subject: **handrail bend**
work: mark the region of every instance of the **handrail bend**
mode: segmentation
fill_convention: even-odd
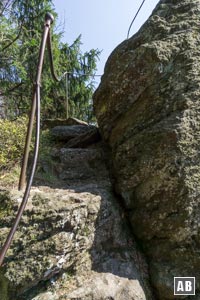
[[[41,79],[42,69],[44,58],[44,54],[47,41],[50,37],[50,27],[54,19],[50,13],[45,14],[45,21],[43,33],[40,46],[39,56],[37,68],[36,79],[34,86],[34,90],[33,94],[31,111],[29,121],[27,133],[23,159],[21,172],[19,185],[19,189],[23,188],[25,181],[26,172],[30,145],[32,136],[33,124],[36,116],[36,131],[35,135],[34,156],[33,161],[29,178],[28,179],[23,198],[19,209],[15,219],[14,223],[0,252],[0,266],[2,266],[6,253],[13,239],[14,235],[16,231],[27,203],[33,181],[34,176],[38,157],[39,148],[40,126],[40,85]]]

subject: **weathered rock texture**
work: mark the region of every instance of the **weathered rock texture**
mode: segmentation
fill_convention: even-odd
[[[57,126],[52,129],[52,136],[58,140],[63,141],[68,141],[73,138],[77,137],[81,134],[84,134],[90,132],[93,128],[92,126],[78,125],[72,125],[70,126]]]
[[[98,128],[95,127],[90,130],[90,131],[76,137],[72,139],[65,144],[65,147],[70,148],[83,148],[87,147],[92,144],[94,144],[100,141],[101,139],[101,137]]]
[[[141,242],[149,262],[152,283],[160,300],[177,298],[173,295],[173,276],[196,276],[196,295],[192,299],[199,299],[200,287],[200,196],[200,100],[200,0],[163,0],[157,5],[152,15],[136,35],[120,44],[114,51],[108,60],[101,83],[94,96],[95,109],[101,133],[104,139],[110,145],[117,192],[123,197],[128,212],[134,233]]]
[[[153,300],[149,286],[147,266],[132,237],[124,214],[113,193],[108,171],[105,164],[105,152],[101,143],[89,148],[79,149],[59,148],[52,150],[52,160],[40,162],[40,173],[36,174],[34,186],[27,206],[11,247],[7,254],[4,266],[0,275],[0,300],[7,300],[109,300]],[[0,245],[4,241],[22,198],[22,193],[15,190],[8,191],[0,190]]]

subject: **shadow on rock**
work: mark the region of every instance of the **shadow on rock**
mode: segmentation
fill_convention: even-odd
[[[51,166],[40,166],[41,173],[36,174],[35,185],[32,189],[29,201],[11,247],[7,254],[3,271],[5,280],[0,280],[6,290],[0,300],[13,299],[13,294],[17,300],[41,300],[50,299],[57,300],[66,299],[97,300],[104,299],[125,300],[129,299],[138,300],[153,299],[149,285],[149,280],[147,266],[132,237],[123,211],[119,204],[118,200],[114,194],[108,170],[106,166],[108,161],[107,152],[101,143],[85,148],[62,148],[52,151],[52,159]],[[17,210],[22,200],[22,192],[10,191],[9,212],[5,211],[0,224],[1,229],[0,242],[2,244],[14,219]],[[51,184],[46,179],[49,173],[49,167],[52,173]],[[8,295],[12,291],[10,298],[5,296],[8,291]],[[0,194],[4,197],[3,189]],[[14,211],[10,216],[10,210]]]

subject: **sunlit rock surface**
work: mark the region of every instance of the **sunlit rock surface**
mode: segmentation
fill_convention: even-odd
[[[65,299],[96,300],[110,299],[119,300],[154,300],[151,292],[147,265],[132,236],[124,211],[113,192],[112,186],[107,168],[107,153],[102,144],[95,144],[88,148],[65,148],[61,146],[51,150],[51,160],[39,160],[38,170],[28,203],[12,244],[6,256],[5,262],[0,275],[0,300],[61,300]],[[22,199],[22,193],[12,189],[8,191],[2,188],[0,192],[0,245],[4,242]]]
[[[160,300],[169,299],[175,299],[173,287],[174,276],[196,276],[196,295],[192,299],[199,299],[200,287],[200,231],[200,197],[200,91],[200,0],[162,0],[157,6],[152,15],[136,35],[125,41],[114,50],[107,62],[101,83],[94,96],[95,111],[102,136],[111,149],[112,169],[115,179],[115,190],[123,197],[124,203],[129,213],[129,218],[132,225],[132,230],[142,244],[149,262],[152,283]],[[183,299],[191,299],[184,295]]]

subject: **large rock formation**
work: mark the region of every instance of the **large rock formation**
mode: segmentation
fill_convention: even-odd
[[[199,106],[200,88],[200,0],[161,0],[148,20],[135,35],[118,46],[108,59],[101,83],[94,96],[95,110],[102,136],[111,148],[112,166],[116,182],[115,187],[117,192],[123,197],[125,205],[128,210],[133,232],[141,243],[149,261],[151,280],[159,299],[177,299],[173,294],[173,284],[174,276],[196,276],[196,296],[192,299],[200,299],[200,277],[199,273],[200,265],[200,200],[199,196],[200,190],[200,110]]]
[[[26,208],[12,244],[6,256],[5,262],[0,274],[0,300],[104,300],[108,299],[119,300],[153,300],[149,286],[148,271],[145,261],[138,249],[134,240],[131,236],[130,229],[123,212],[113,191],[106,164],[106,155],[102,143],[94,144],[87,148],[85,143],[86,137],[84,133],[84,148],[67,148],[59,143],[57,147],[51,150],[51,154],[46,161],[41,158],[28,204]],[[2,245],[13,221],[22,198],[22,193],[12,189],[0,189],[0,244]],[[77,142],[77,136],[73,139]],[[60,134],[64,134],[61,129]]]

